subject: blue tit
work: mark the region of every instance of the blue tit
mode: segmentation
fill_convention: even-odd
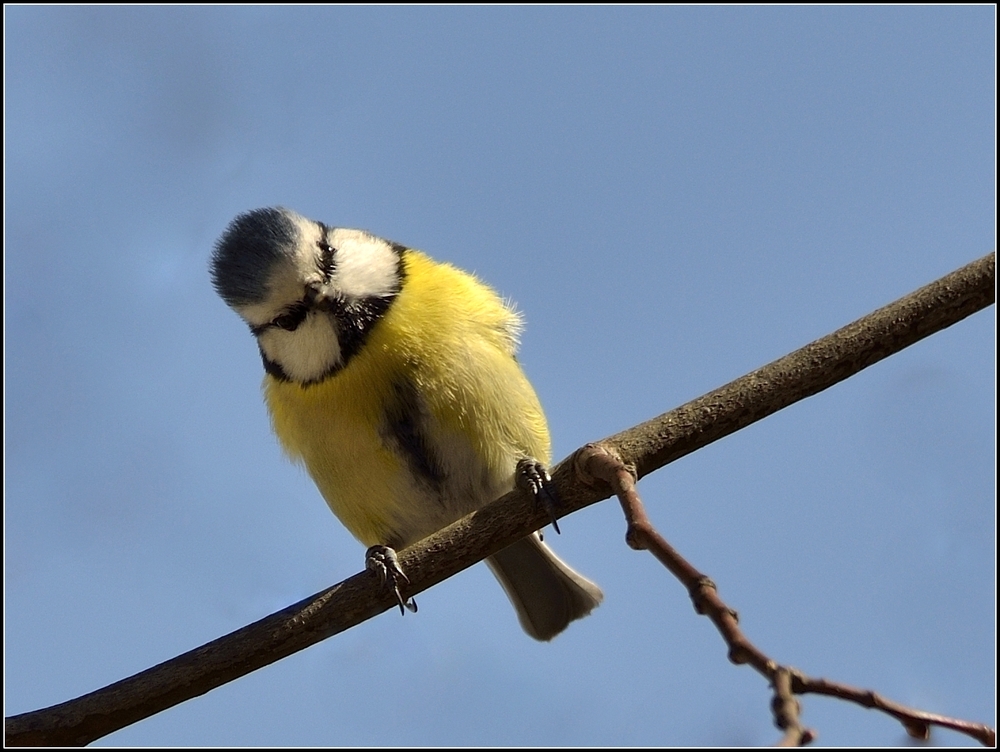
[[[265,370],[263,389],[274,431],[287,454],[305,466],[334,514],[364,545],[405,548],[513,489],[520,468],[538,469],[535,479],[547,479],[543,466],[550,462],[550,437],[540,402],[515,357],[522,320],[494,291],[469,274],[417,251],[360,230],[331,227],[283,208],[265,208],[238,215],[217,242],[210,267],[218,295],[244,319],[257,341]],[[599,587],[562,562],[535,532],[486,560],[516,609],[522,628],[536,640],[549,640],[597,606],[604,597]]]

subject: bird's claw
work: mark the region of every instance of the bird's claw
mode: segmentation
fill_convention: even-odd
[[[390,546],[376,545],[369,548],[365,557],[366,569],[376,572],[383,587],[387,585],[391,588],[397,600],[401,614],[405,613],[404,608],[413,612],[417,612],[417,605],[414,599],[405,599],[401,592],[401,585],[409,585],[409,580],[400,566],[396,552]]]
[[[549,516],[552,526],[556,533],[560,533],[555,512],[558,505],[555,490],[551,482],[551,478],[544,465],[530,458],[524,458],[519,461],[516,467],[516,483],[518,487],[530,493],[537,504],[543,506]]]

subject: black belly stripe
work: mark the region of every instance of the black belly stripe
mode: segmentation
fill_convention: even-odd
[[[440,490],[446,479],[446,473],[431,449],[423,431],[425,412],[415,386],[408,380],[400,380],[393,385],[394,401],[387,407],[385,415],[385,428],[390,446],[399,450],[413,473],[436,491]]]

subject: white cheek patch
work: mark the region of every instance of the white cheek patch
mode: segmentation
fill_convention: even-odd
[[[316,381],[341,363],[341,349],[333,321],[325,313],[311,312],[295,331],[287,331],[273,326],[260,333],[258,340],[266,357],[279,365],[286,375],[295,382],[306,383]]]
[[[363,231],[337,228],[330,235],[330,242],[336,249],[336,267],[332,284],[344,297],[356,299],[375,297],[388,297],[399,290],[399,257],[390,244]]]

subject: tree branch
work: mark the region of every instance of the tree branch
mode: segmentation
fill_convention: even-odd
[[[995,302],[995,254],[991,254],[799,350],[676,409],[601,442],[616,453],[637,478],[836,383],[927,336],[961,320]],[[232,633],[140,673],[70,701],[5,719],[5,740],[8,745],[82,745],[215,688],[345,630],[395,606],[394,595],[380,588],[375,574],[366,571]],[[400,562],[411,582],[407,595],[416,595],[548,523],[547,511],[536,508],[524,494],[515,491],[400,553]],[[611,496],[611,487],[605,483],[590,484],[576,474],[573,461],[564,461],[552,472],[562,504],[558,512],[561,517]]]

